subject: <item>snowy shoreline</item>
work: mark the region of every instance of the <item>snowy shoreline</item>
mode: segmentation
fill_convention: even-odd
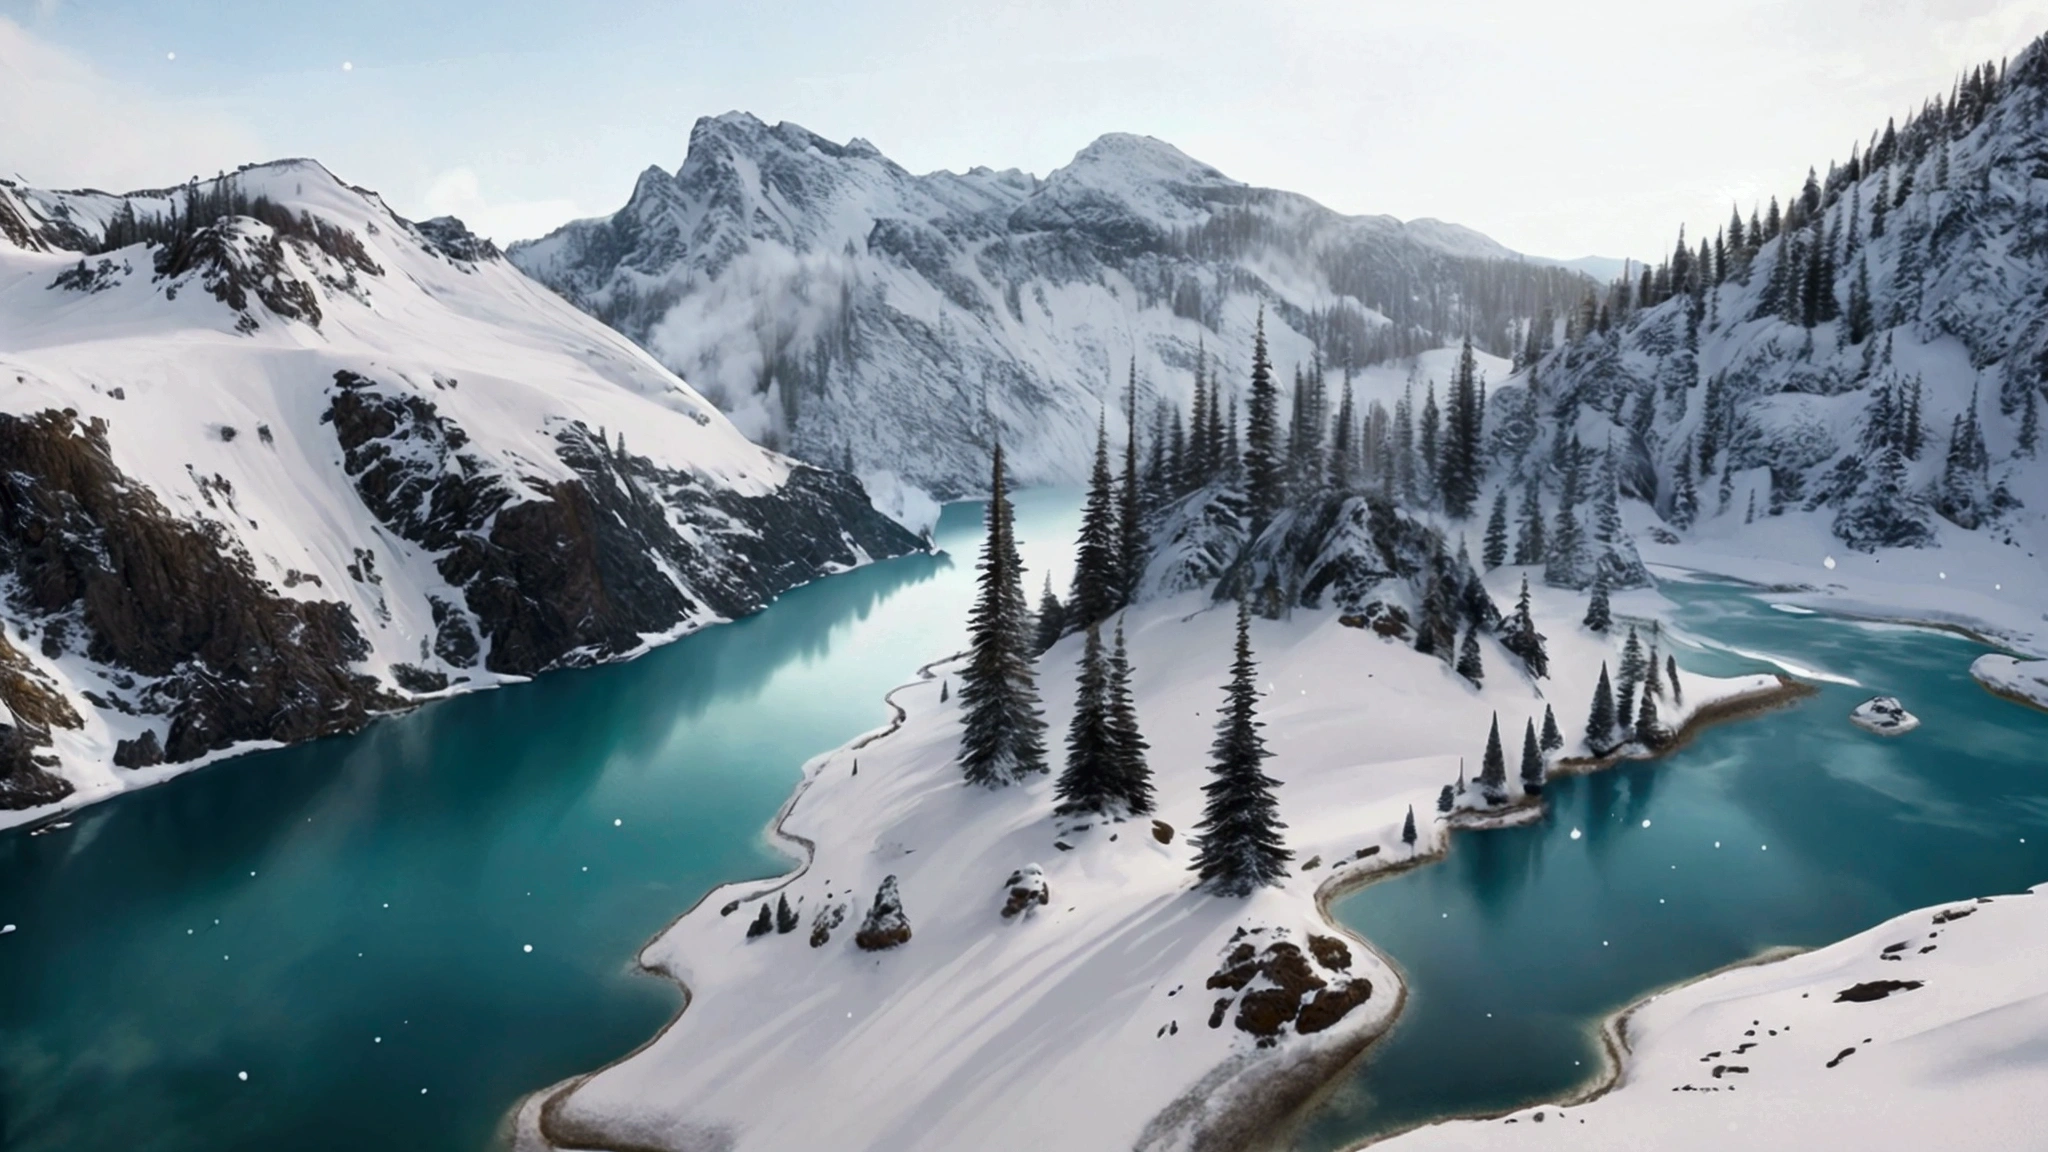
[[[1553,768],[1552,777],[1589,775],[1628,762],[1662,759],[1690,744],[1703,730],[1788,707],[1818,692],[1811,686],[1781,674],[1777,686],[1725,697],[1701,707],[1655,753],[1560,760]],[[1328,924],[1365,944],[1401,976],[1401,997],[1383,1030],[1367,1040],[1349,1062],[1334,1071],[1300,1106],[1278,1120],[1288,1124],[1298,1123],[1327,1091],[1337,1087],[1337,1077],[1369,1053],[1371,1046],[1395,1024],[1406,999],[1408,982],[1400,965],[1363,937],[1348,931],[1331,911],[1330,904],[1375,883],[1440,861],[1449,853],[1447,841],[1431,852],[1388,864],[1372,871],[1331,878],[1317,894],[1318,905]],[[1625,1025],[1630,1014],[1648,1000],[1733,969],[1788,958],[1802,950],[1776,948],[1651,993],[1601,1021],[1597,1030],[1602,1041],[1603,1069],[1558,1104],[1575,1105],[1599,1098],[1620,1082],[1627,1052]],[[1546,808],[1543,799],[1519,801],[1501,812],[1461,813],[1449,825],[1451,831],[1482,832],[1518,826],[1540,819]],[[1442,1116],[1430,1124],[1461,1120],[1484,1121],[1513,1114],[1532,1106],[1526,1102],[1508,1109]],[[1346,1147],[1351,1152],[1390,1140],[1416,1129],[1406,1129],[1368,1139]]]
[[[950,761],[950,739],[942,736],[937,750],[928,729],[945,723],[952,714],[945,709],[907,708],[904,696],[929,688],[949,662],[941,659],[920,670],[918,678],[892,689],[885,698],[894,713],[889,723],[813,760],[768,832],[778,842],[802,846],[796,867],[781,876],[728,884],[709,892],[644,945],[635,964],[642,971],[667,977],[683,989],[684,1004],[656,1035],[627,1054],[595,1070],[551,1085],[522,1099],[507,1117],[514,1148],[536,1150],[587,1147],[677,1147],[705,1137],[743,1141],[750,1129],[738,1119],[713,1121],[697,1113],[738,1107],[731,1099],[693,1100],[673,1080],[710,1078],[719,1097],[732,1094],[736,1077],[769,1080],[759,1069],[732,1066],[721,1048],[769,1046],[771,1051],[799,1048],[816,1041],[764,1036],[785,1029],[802,1030],[802,1021],[766,1018],[774,1004],[829,995],[833,978],[804,979],[802,972],[755,965],[736,985],[730,973],[717,973],[718,954],[744,966],[750,945],[733,942],[747,915],[727,915],[742,905],[766,904],[785,894],[797,900],[807,916],[817,906],[804,904],[802,891],[818,871],[844,865],[846,841],[876,840],[879,851],[888,829],[857,828],[835,838],[836,862],[822,864],[820,842],[809,834],[819,813],[799,806],[808,798],[827,805],[834,797],[813,794],[829,768],[837,768],[830,781],[836,789],[855,783],[845,769],[853,753],[893,735],[923,747],[885,746],[872,755],[860,783],[889,771],[903,776],[904,762],[930,762],[935,751]],[[1394,964],[1371,943],[1340,924],[1330,912],[1331,902],[1367,883],[1441,858],[1451,828],[1478,828],[1540,818],[1541,807],[1521,804],[1485,816],[1461,811],[1449,822],[1431,821],[1423,840],[1406,856],[1391,835],[1400,825],[1393,809],[1394,824],[1376,835],[1377,809],[1424,799],[1410,785],[1390,797],[1383,787],[1338,806],[1341,827],[1308,831],[1296,844],[1311,865],[1321,857],[1310,850],[1336,836],[1348,851],[1330,856],[1333,870],[1317,880],[1309,893],[1306,932],[1331,935],[1346,941],[1360,954],[1354,972],[1373,976],[1378,994],[1319,1037],[1282,1035],[1280,1050],[1268,1054],[1225,1032],[1190,1032],[1223,1041],[1223,1059],[1207,1059],[1166,1075],[1173,1083],[1154,1083],[1144,1115],[1134,1115],[1140,1104],[1126,1102],[1106,1127],[1143,1124],[1135,1142],[1142,1148],[1182,1147],[1227,1149],[1249,1146],[1276,1126],[1292,1123],[1391,1027],[1407,998],[1407,984]],[[1703,728],[1791,702],[1812,690],[1787,678],[1754,676],[1720,681],[1694,675],[1687,680],[1692,706],[1672,719],[1679,723],[1672,739],[1657,755],[1684,745]],[[1343,627],[1319,613],[1306,616],[1320,640],[1344,644],[1354,660],[1362,651],[1411,672],[1409,651]],[[808,1062],[787,1069],[789,1079],[775,1087],[781,1097],[801,1090],[806,1079],[818,1081],[815,1096],[850,1089]],[[730,1015],[733,1001],[753,998],[758,1011],[741,1014],[756,1024],[730,1033],[700,1019],[715,1006]],[[1456,768],[1456,757],[1436,756],[1394,763],[1404,770],[1423,769],[1430,792]],[[1139,626],[1199,624],[1209,613],[1165,604]],[[765,1147],[787,1147],[795,1136],[764,1098],[754,1118],[782,1135],[759,1138]],[[1610,639],[1573,629],[1562,640],[1579,664],[1587,653],[1609,652]],[[1179,976],[1198,979],[1210,964],[1198,946],[1179,958],[1187,971],[1171,970],[1152,982],[1155,989]],[[1574,700],[1593,669],[1575,669],[1559,684],[1549,684],[1559,699]],[[1267,915],[1243,916],[1251,905],[1222,909],[1232,914],[1218,921],[1226,928],[1239,922],[1272,922],[1271,904],[1282,899],[1277,892],[1264,906]],[[1577,597],[1544,591],[1550,601],[1545,617],[1556,631]],[[1284,652],[1272,654],[1260,674],[1279,681],[1299,674]],[[933,909],[906,879],[906,902],[913,922],[922,925]],[[1622,756],[1559,768],[1566,772],[1590,771],[1616,763]],[[1090,852],[1057,853],[1047,861],[1067,865]],[[1054,892],[1071,898],[1067,878],[1056,873]],[[928,799],[929,783],[921,780],[910,802]],[[857,1062],[845,1076],[856,1080],[872,1074]],[[1176,878],[1167,899],[1182,899],[1184,882]],[[900,963],[891,952],[861,963]],[[1002,946],[970,937],[967,949]],[[1094,1051],[1071,1064],[1106,1058],[1103,1051]],[[1202,902],[1201,914],[1216,917],[1215,902]],[[991,935],[1028,929],[1021,925],[997,927]],[[948,791],[960,791],[950,775],[939,775]],[[1064,650],[1048,660],[1047,669],[1059,668]],[[1049,712],[1057,714],[1058,689],[1052,689]],[[932,1069],[930,1079],[945,1080],[946,1067]],[[723,1073],[693,1066],[701,1062],[721,1065]],[[1509,685],[1529,685],[1518,676],[1503,675]],[[723,902],[716,920],[703,909]],[[594,1084],[602,1104],[578,1097],[591,1094]],[[1126,980],[1144,984],[1143,972],[1132,972]],[[707,940],[705,923],[724,937]],[[1352,855],[1348,850],[1363,839],[1369,846]],[[684,953],[685,937],[694,937],[696,948]],[[1071,1050],[1077,1057],[1092,1047],[1084,1044]],[[1143,992],[1127,984],[1118,995]],[[1129,1035],[1102,1038],[1127,1044]],[[839,979],[851,983],[861,978],[857,973]],[[1057,673],[1048,673],[1049,684],[1059,684]],[[1207,687],[1208,674],[1199,674],[1197,682]],[[1457,680],[1459,695],[1472,691]],[[1142,831],[1141,821],[1123,830]],[[1533,703],[1541,716],[1541,693]],[[920,947],[921,935],[905,952]],[[1421,734],[1403,733],[1412,743]],[[1177,864],[1169,877],[1184,874]],[[859,1141],[846,1132],[841,1139]]]

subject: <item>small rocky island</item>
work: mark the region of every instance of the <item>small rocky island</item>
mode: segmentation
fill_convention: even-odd
[[[1878,696],[1865,702],[1851,712],[1851,721],[1861,728],[1884,736],[1899,736],[1916,729],[1920,724],[1919,718],[1908,712],[1896,697]]]

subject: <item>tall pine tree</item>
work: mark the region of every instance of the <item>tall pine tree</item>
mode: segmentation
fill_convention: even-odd
[[[1280,508],[1286,489],[1286,463],[1279,437],[1278,388],[1273,380],[1263,323],[1263,310],[1261,306],[1255,336],[1246,444],[1243,457],[1248,501],[1255,530],[1264,526]]]
[[[1524,795],[1534,796],[1540,794],[1544,786],[1545,764],[1539,745],[1537,734],[1533,719],[1526,722],[1525,734],[1520,767],[1520,777]]]
[[[1256,671],[1249,639],[1249,607],[1242,599],[1238,606],[1235,649],[1230,682],[1225,688],[1226,702],[1212,747],[1214,780],[1203,787],[1207,798],[1202,818],[1192,838],[1198,851],[1192,869],[1198,873],[1200,886],[1220,896],[1246,896],[1260,886],[1276,885],[1285,877],[1292,854],[1284,847],[1274,790],[1280,783],[1263,774],[1263,761],[1271,755],[1258,731],[1263,726],[1257,719]]]
[[[965,714],[960,759],[967,781],[987,786],[1003,786],[1047,769],[1043,744],[1044,722],[1039,710],[1029,631],[1029,616],[1021,582],[1022,566],[1017,546],[1000,441],[993,452],[991,494],[986,513],[988,533],[979,567],[978,595],[969,620],[969,658],[962,672],[961,700]]]
[[[1108,707],[1113,773],[1113,794],[1126,814],[1143,815],[1154,810],[1154,797],[1150,771],[1145,755],[1149,747],[1140,730],[1131,684],[1131,670],[1122,623],[1119,619],[1108,667]]]
[[[1507,800],[1504,754],[1499,732],[1498,716],[1495,712],[1492,722],[1482,764],[1482,771],[1477,782],[1483,797],[1489,805],[1499,805]]]
[[[1603,753],[1610,745],[1616,721],[1615,700],[1607,666],[1603,663],[1590,710],[1587,725],[1587,741],[1590,748],[1597,754]]]
[[[1123,580],[1120,557],[1121,535],[1117,513],[1117,494],[1109,465],[1105,425],[1099,419],[1096,452],[1078,540],[1075,572],[1067,606],[1069,627],[1079,627],[1108,618],[1119,606]]]
[[[1056,783],[1057,814],[1104,814],[1115,797],[1115,739],[1110,720],[1109,673],[1098,622],[1090,621],[1085,627],[1086,640],[1077,675],[1075,711],[1067,735],[1067,762]]]
[[[1507,493],[1504,486],[1496,492],[1484,538],[1482,559],[1487,569],[1498,568],[1506,562],[1508,553]]]

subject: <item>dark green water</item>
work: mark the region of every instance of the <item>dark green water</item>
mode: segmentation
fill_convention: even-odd
[[[1818,946],[1919,906],[2048,882],[2048,716],[1992,698],[1970,679],[1967,666],[1982,648],[1952,636],[1778,612],[1735,588],[1674,584],[1665,591],[1682,606],[1677,623],[1693,635],[1860,682],[1861,687],[1830,684],[1794,709],[1713,729],[1672,757],[1557,783],[1540,825],[1456,836],[1447,861],[1375,884],[1338,903],[1337,915],[1396,959],[1409,977],[1410,999],[1394,1030],[1297,1137],[1298,1150],[1323,1152],[1448,1115],[1488,1112],[1569,1093],[1599,1067],[1598,1021],[1646,993],[1779,945]],[[1851,707],[1876,693],[1898,695],[1924,726],[1895,740],[1865,733],[1846,722]],[[1722,651],[1681,650],[1680,661],[1714,675],[1770,669],[1756,660]],[[1581,719],[1577,701],[1559,704],[1560,721]]]
[[[536,682],[438,703],[347,738],[239,758],[76,814],[73,828],[39,836],[0,832],[0,920],[20,927],[0,940],[0,1147],[13,1152],[384,1149],[477,1152],[518,1096],[621,1055],[653,1034],[680,1003],[671,985],[627,970],[640,945],[715,884],[785,868],[762,834],[809,758],[885,721],[884,691],[960,644],[981,528],[978,504],[949,507],[935,536],[956,557],[901,558],[796,590],[759,615],[696,635],[623,665],[545,676]],[[1077,520],[1074,494],[1042,491],[1019,499],[1019,537],[1034,577],[1067,556]]]

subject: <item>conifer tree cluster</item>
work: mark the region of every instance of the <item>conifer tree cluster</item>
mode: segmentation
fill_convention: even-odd
[[[1091,622],[1086,629],[1086,639],[1077,678],[1077,705],[1068,732],[1066,765],[1056,782],[1057,813],[1128,816],[1148,814],[1153,808],[1153,791],[1145,754],[1148,746],[1139,729],[1130,683],[1130,668],[1121,623],[1117,626],[1113,651],[1105,655],[1099,624]]]
[[[1035,638],[1022,587],[1022,563],[1016,545],[1001,443],[992,454],[991,493],[986,512],[987,534],[980,562],[977,595],[969,620],[969,657],[961,672],[964,721],[960,760],[967,781],[998,788],[1047,770],[1043,745],[1044,721],[1039,710],[1033,658]]]

